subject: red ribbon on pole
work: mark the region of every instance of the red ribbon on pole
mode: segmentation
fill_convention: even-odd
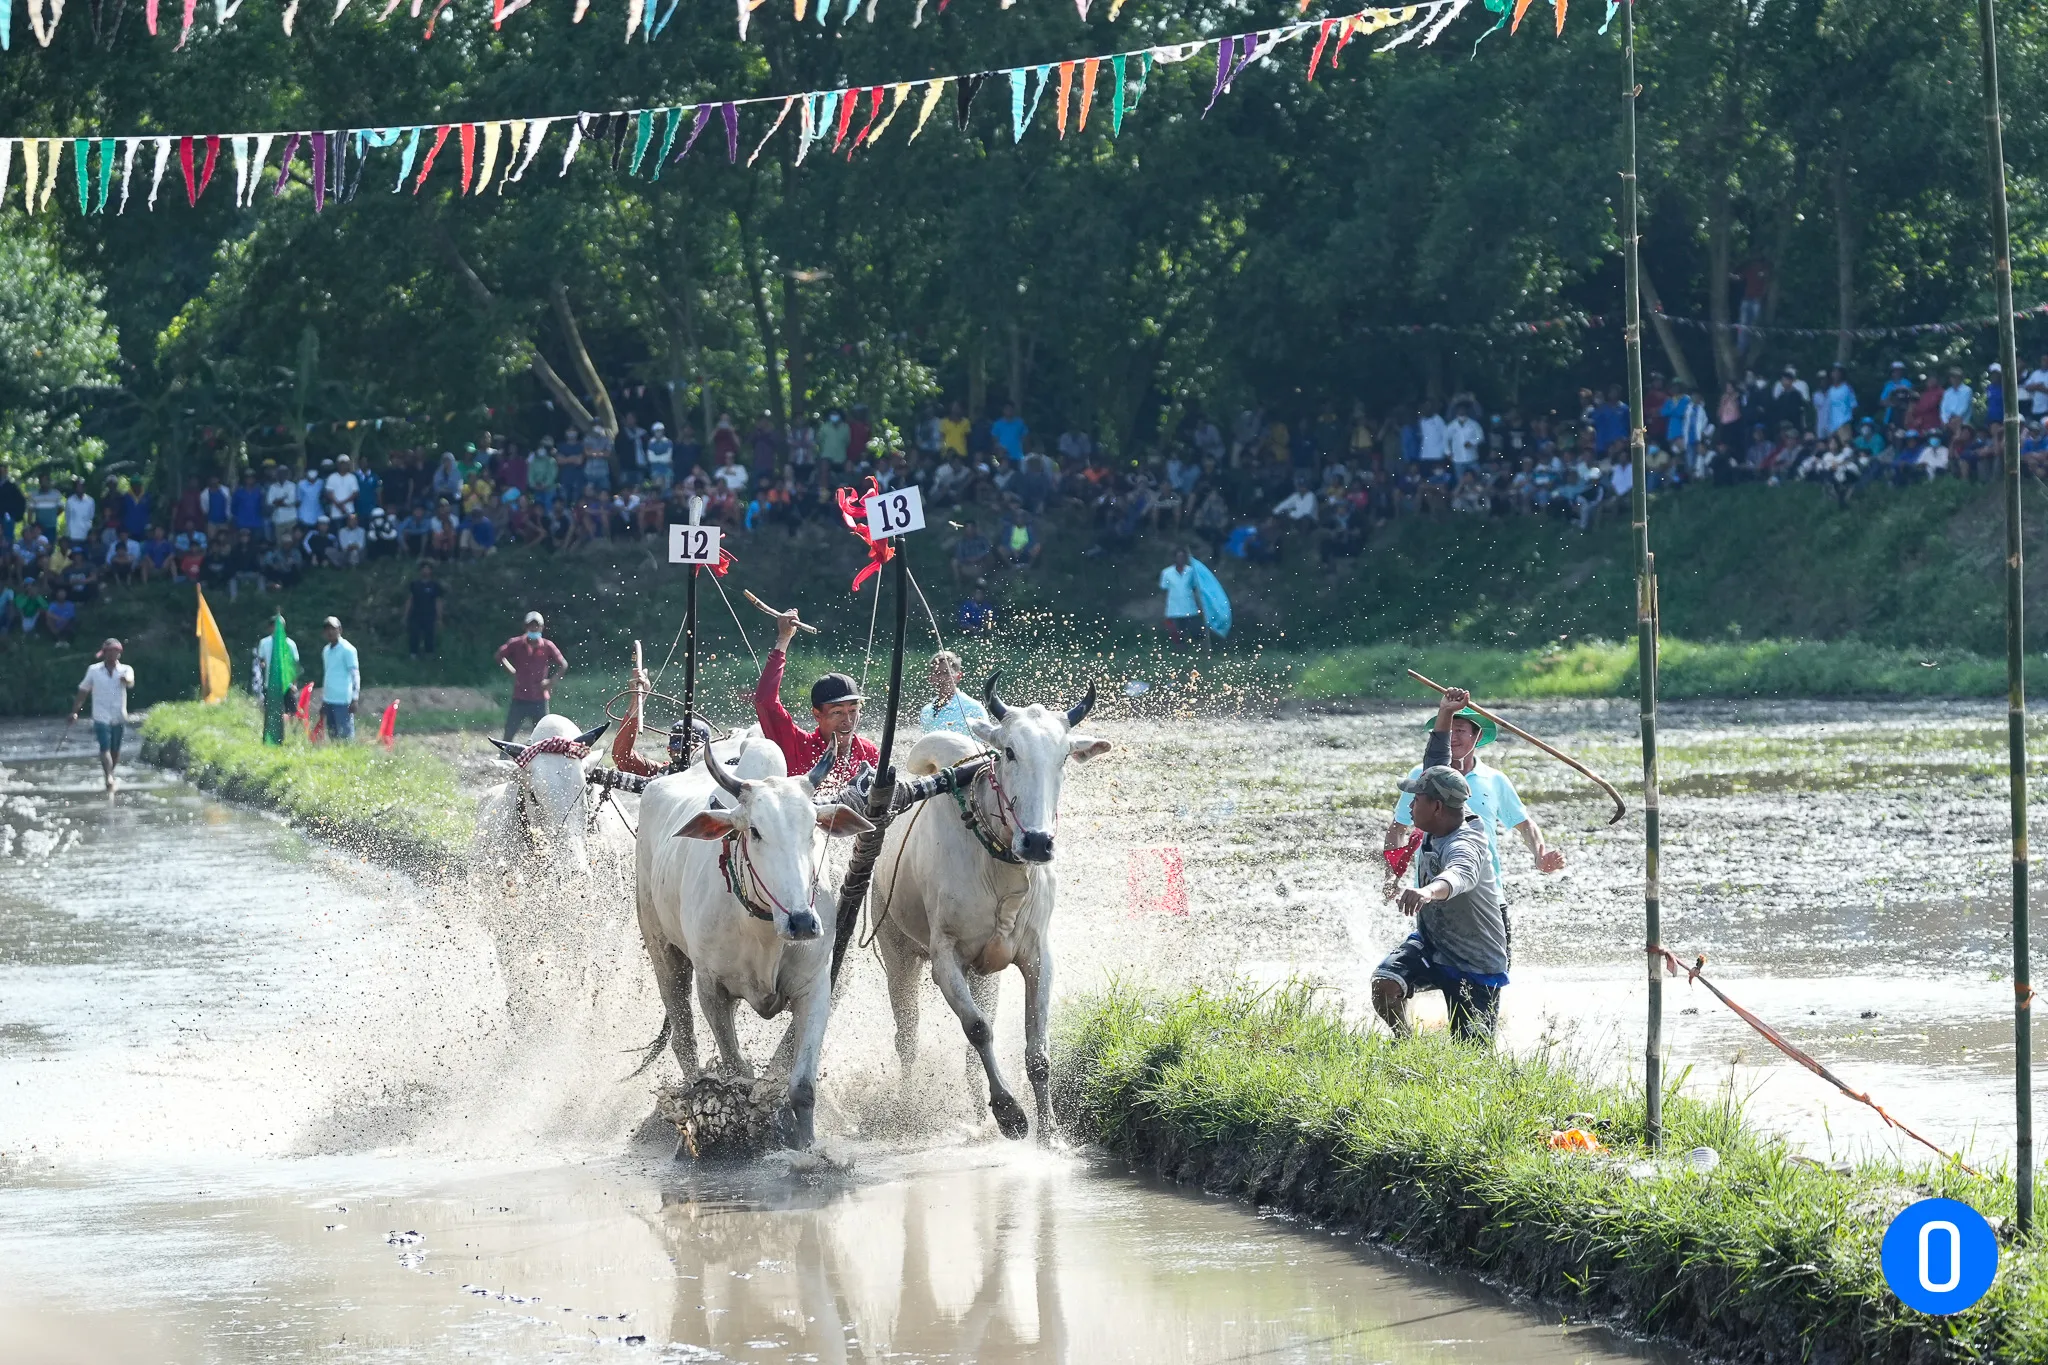
[[[881,491],[875,478],[870,475],[866,494],[850,487],[841,487],[836,495],[842,518],[848,529],[863,541],[869,556],[868,562],[853,579],[850,591],[857,594],[865,580],[880,571],[881,567],[895,557],[895,547],[886,540],[877,540],[868,532],[864,503],[865,497],[878,496]]]

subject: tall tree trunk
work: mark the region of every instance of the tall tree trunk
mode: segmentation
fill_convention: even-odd
[[[1671,369],[1670,379],[1676,384],[1688,388],[1696,387],[1696,382],[1684,352],[1669,321],[1664,317],[1660,299],[1646,270],[1639,266],[1638,274],[1646,312],[1657,335]],[[1655,414],[1644,414],[1646,421]]]
[[[1722,385],[1740,378],[1740,356],[1730,314],[1729,301],[1731,278],[1732,196],[1724,179],[1717,177],[1708,205],[1708,299],[1713,351],[1717,379]]]
[[[569,388],[540,351],[537,344],[528,339],[534,349],[528,366],[536,379],[580,429],[588,430],[595,423],[592,414]],[[456,273],[480,308],[487,314],[495,312],[497,302],[494,294],[461,254],[459,249],[444,227],[437,223],[433,233]]]
[[[1793,185],[1780,207],[1770,252],[1764,263],[1767,274],[1767,283],[1761,314],[1764,327],[1774,325],[1782,295],[1782,265],[1789,256],[1792,237],[1798,221],[1798,206],[1803,197],[1806,164],[1803,152],[1795,160]],[[1761,373],[1760,358],[1768,342],[1768,334],[1755,337],[1749,350],[1749,366]]]
[[[1022,329],[1014,319],[1008,325],[1008,363],[1007,401],[1015,406],[1021,416],[1024,409],[1025,364]]]
[[[986,328],[975,330],[968,339],[968,394],[967,415],[970,422],[981,420],[986,414],[987,399]]]
[[[769,412],[785,431],[788,427],[788,416],[784,401],[778,339],[772,316],[757,242],[743,211],[734,215],[741,231],[744,267],[748,279],[750,296],[762,347],[768,388]]]
[[[608,433],[617,434],[619,422],[607,387],[598,372],[583,340],[564,285],[558,280],[551,285],[550,295],[554,311],[569,347],[574,368],[592,397],[596,417]]]
[[[1850,360],[1852,345],[1851,333],[1855,325],[1854,267],[1857,248],[1857,233],[1851,205],[1850,177],[1853,173],[1847,147],[1839,149],[1831,170],[1832,205],[1835,231],[1838,329],[1835,363],[1846,366]]]

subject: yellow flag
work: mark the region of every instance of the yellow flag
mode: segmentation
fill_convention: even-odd
[[[202,699],[209,704],[221,702],[228,690],[231,673],[229,655],[217,625],[201,590],[195,589],[198,599],[196,633],[199,643],[199,669]]]

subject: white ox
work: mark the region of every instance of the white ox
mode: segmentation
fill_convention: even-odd
[[[587,833],[594,806],[585,775],[603,756],[595,746],[610,723],[582,733],[568,717],[550,713],[537,721],[526,745],[491,739],[513,768],[511,779],[488,790],[480,799],[473,854],[480,865],[515,867],[539,855],[541,865],[563,873],[588,874],[591,870]],[[570,753],[549,751],[569,747]]]
[[[1033,1087],[1040,1140],[1051,1136],[1048,1035],[1053,966],[1049,932],[1057,885],[1052,859],[1065,763],[1070,757],[1083,762],[1110,750],[1108,742],[1076,732],[1096,699],[1092,683],[1082,701],[1064,714],[1036,705],[1009,708],[998,698],[993,674],[984,692],[991,721],[969,720],[976,739],[944,731],[924,735],[912,749],[904,766],[913,775],[930,775],[972,757],[985,746],[995,757],[962,793],[966,819],[945,808],[892,821],[875,868],[877,934],[895,1020],[897,1051],[907,1069],[915,1057],[918,1016],[918,965],[924,961],[987,1073],[990,1107],[1004,1136],[1015,1139],[1028,1132],[1025,1114],[1003,1081],[992,1044],[998,973],[1014,963],[1023,977],[1026,995],[1026,1070]]]
[[[830,970],[835,924],[829,887],[825,914],[817,906],[823,835],[848,835],[873,828],[865,817],[846,805],[816,802],[815,785],[830,773],[831,753],[807,776],[789,777],[780,748],[758,734],[705,749],[704,766],[652,781],[642,793],[636,851],[636,901],[640,928],[667,1016],[647,1061],[668,1041],[687,1079],[699,1072],[691,1003],[692,985],[728,1074],[753,1075],[739,1047],[733,1012],[743,999],[764,1019],[792,1010],[794,1048],[786,1100],[775,1116],[778,1139],[805,1148],[812,1143],[816,1077],[831,1000]]]

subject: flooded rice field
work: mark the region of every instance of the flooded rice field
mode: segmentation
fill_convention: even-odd
[[[927,986],[920,1064],[900,1074],[873,950],[859,952],[827,1042],[819,1121],[824,1160],[693,1168],[650,1120],[653,1074],[623,1080],[660,1021],[624,884],[610,876],[546,897],[512,880],[426,887],[140,768],[110,802],[82,745],[56,753],[54,726],[0,731],[0,1140],[0,1357],[13,1361],[425,1360],[1598,1361],[1673,1358],[1303,1225],[1140,1181],[1089,1155],[1002,1143],[972,1100],[957,1026]],[[1996,1162],[2010,1150],[2012,1052],[2001,714],[1989,705],[1676,706],[1666,711],[1666,941],[1684,958],[1703,951],[1726,990],[1931,1137]],[[1055,935],[1063,995],[1122,981],[1314,980],[1362,1016],[1370,968],[1406,927],[1380,897],[1379,848],[1396,775],[1420,756],[1422,711],[1268,720],[1103,719],[1114,753],[1068,778]],[[1610,828],[1598,793],[1524,745],[1486,751],[1513,776],[1569,868],[1541,878],[1518,843],[1504,846],[1516,946],[1503,1045],[1559,1047],[1619,1075],[1639,1065],[1643,1006],[1639,813]],[[1875,1119],[1775,1053],[1709,997],[1676,981],[1666,989],[1670,1057],[1697,1093],[1732,1087],[1754,1117],[1816,1155],[1896,1149]],[[1516,719],[1578,752],[1628,790],[1636,761],[1631,707],[1585,704],[1519,708]],[[1021,1013],[1011,973],[998,1032],[1016,1068]],[[781,1024],[744,1033],[764,1060]]]

